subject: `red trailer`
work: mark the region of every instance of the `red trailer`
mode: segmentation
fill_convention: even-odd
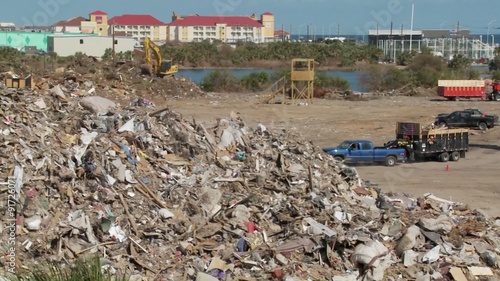
[[[485,88],[486,85],[484,80],[438,80],[438,95],[451,100],[457,100],[460,98],[475,98],[486,99]]]
[[[451,100],[467,99],[476,98],[487,100],[485,99],[500,101],[500,83],[496,81],[492,82],[488,82],[484,80],[438,80],[438,95]]]

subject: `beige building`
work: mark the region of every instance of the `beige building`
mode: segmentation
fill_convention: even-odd
[[[87,19],[83,17],[77,17],[66,20],[63,20],[56,23],[52,25],[52,30],[53,32],[62,33],[81,33],[81,23],[87,21]]]
[[[134,38],[138,42],[142,44],[145,37],[149,37],[152,41],[157,42],[165,42],[167,39],[167,24],[161,21],[150,15],[139,15],[125,14],[127,15],[115,16],[109,20],[110,29],[110,33],[115,33],[125,34],[126,36]]]
[[[253,42],[257,43],[270,42],[275,40],[274,33],[274,16],[270,13],[264,13],[259,20],[255,14],[251,16],[201,16],[197,15],[191,16],[180,16],[174,12],[172,18],[172,22],[168,24],[167,41],[188,42],[200,42],[205,40],[214,41],[218,41],[230,43],[239,42]]]
[[[261,21],[264,26],[264,37],[266,41],[274,41],[275,23],[274,16],[271,12],[266,12],[261,15]]]
[[[84,33],[92,33],[97,34],[100,36],[108,36],[108,17],[107,13],[98,10],[89,14],[89,20],[87,21],[82,21],[81,24],[81,32]]]
[[[102,57],[107,49],[113,49],[113,37],[111,36],[47,36],[47,49],[48,53],[55,53],[62,57],[70,56],[80,52],[89,56]],[[134,51],[135,41],[133,38],[123,37],[114,37],[114,44],[115,52],[117,53],[121,52]]]

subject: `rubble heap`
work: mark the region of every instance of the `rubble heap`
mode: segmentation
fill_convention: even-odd
[[[96,253],[103,259],[108,270],[120,270],[132,273],[132,280],[338,280],[430,280],[471,280],[477,276],[498,276],[499,231],[500,221],[493,221],[463,205],[427,194],[420,198],[383,192],[377,185],[361,179],[355,169],[338,162],[293,131],[270,131],[262,124],[250,129],[235,112],[208,125],[187,119],[168,108],[156,109],[139,99],[127,106],[119,106],[111,100],[98,96],[81,96],[68,86],[53,86],[47,93],[2,91],[0,97],[2,122],[0,132],[2,154],[0,166],[3,181],[1,206],[6,216],[15,216],[17,224],[17,258],[25,266],[47,260],[65,263]],[[8,212],[8,194],[17,194],[16,214]],[[7,250],[7,222],[3,219],[1,244]],[[3,265],[9,264],[5,253],[1,261]]]
[[[111,61],[99,61],[94,58],[83,55],[75,58],[73,62],[64,64],[47,63],[42,67],[8,68],[10,69],[0,68],[3,72],[0,75],[0,79],[4,80],[6,76],[23,77],[36,72],[37,77],[43,76],[45,78],[37,80],[35,90],[40,91],[46,91],[53,87],[58,85],[74,95],[84,96],[87,95],[94,95],[97,90],[101,96],[117,101],[122,101],[130,102],[130,99],[139,96],[146,96],[154,102],[159,103],[166,98],[196,98],[204,96],[206,93],[195,83],[189,79],[182,77],[172,76],[168,76],[161,78],[141,74],[140,65],[132,61],[114,63]]]

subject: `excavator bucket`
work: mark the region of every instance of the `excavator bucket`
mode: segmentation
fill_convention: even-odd
[[[149,64],[141,64],[140,66],[141,72],[142,74],[147,75],[153,75],[153,69],[151,65]]]

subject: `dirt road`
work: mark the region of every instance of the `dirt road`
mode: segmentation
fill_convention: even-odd
[[[394,138],[396,121],[431,123],[437,114],[467,108],[479,108],[488,113],[500,114],[500,103],[488,101],[437,101],[427,97],[385,97],[368,101],[314,100],[312,104],[302,106],[282,105],[264,105],[258,103],[259,97],[253,94],[213,94],[207,98],[191,100],[172,100],[165,103],[189,118],[194,117],[197,121],[213,124],[216,118],[225,117],[232,111],[238,112],[249,126],[256,126],[259,122],[271,129],[297,130],[319,147],[339,144],[342,140],[358,138],[368,139],[379,145]],[[489,216],[500,216],[500,208],[497,204],[500,200],[500,176],[498,162],[500,154],[500,129],[492,129],[485,133],[476,132],[470,137],[471,147],[465,158],[457,162],[449,162],[449,171],[446,171],[446,163],[433,162],[402,164],[395,167],[375,166],[356,166],[362,177],[378,184],[386,191],[395,191],[409,193],[419,197],[427,191],[444,198],[469,204],[473,208],[483,209]]]

